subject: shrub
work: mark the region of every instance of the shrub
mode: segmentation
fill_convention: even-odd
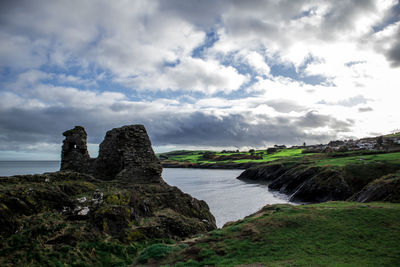
[[[158,243],[160,244],[154,244],[148,247],[139,255],[138,260],[139,263],[143,264],[147,263],[149,259],[152,259],[159,260],[167,256],[172,252],[173,248],[170,246],[164,244]]]

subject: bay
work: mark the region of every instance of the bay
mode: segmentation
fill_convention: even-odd
[[[243,181],[236,179],[243,170],[230,170],[175,168],[164,168],[162,176],[165,181],[172,186],[176,186],[184,192],[189,194],[198,199],[206,201],[209,206],[212,213],[215,216],[218,227],[222,227],[226,222],[241,219],[257,211],[264,206],[268,204],[289,203],[287,196],[269,190],[267,184]],[[58,171],[60,167],[60,161],[0,161],[0,176],[7,176],[27,174],[37,174]]]
[[[204,169],[191,169],[169,168],[164,168],[162,176],[166,182],[179,188],[184,192],[189,194],[198,199],[205,200],[209,206],[212,213],[215,216],[218,227],[222,227],[226,222],[241,219],[257,211],[267,204],[289,203],[287,196],[269,190],[267,184],[262,184],[254,182],[249,182],[236,179],[243,170],[226,170]]]

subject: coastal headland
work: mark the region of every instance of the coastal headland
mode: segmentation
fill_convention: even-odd
[[[399,248],[400,228],[400,153],[389,149],[359,149],[315,151],[297,147],[291,148],[279,147],[271,150],[242,152],[178,151],[155,155],[145,128],[141,125],[131,125],[109,130],[101,144],[98,158],[90,158],[87,149],[85,128],[78,126],[64,133],[61,170],[53,173],[0,177],[0,266],[247,266],[338,266],[397,266],[400,262]],[[267,205],[259,211],[239,221],[226,223],[221,229],[216,229],[215,220],[207,204],[165,183],[161,177],[162,165],[167,167],[218,168],[238,168],[245,169],[238,179],[269,182],[269,188],[289,195],[292,201],[323,204],[293,205]]]

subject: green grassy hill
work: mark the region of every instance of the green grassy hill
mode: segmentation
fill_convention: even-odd
[[[207,163],[216,163],[217,161],[208,159],[203,156],[207,153],[212,154],[216,156],[234,156],[238,154],[242,155],[246,155],[250,156],[252,153],[247,152],[231,153],[225,153],[213,151],[207,151],[197,150],[193,151],[185,150],[178,151],[174,151],[165,153],[160,153],[156,155],[164,162],[179,162],[200,163],[198,164]],[[259,163],[268,162],[284,158],[291,157],[301,158],[305,155],[302,153],[302,149],[282,149],[272,154],[268,154],[266,150],[257,150],[253,153],[259,155],[262,159],[251,159],[227,160],[219,161],[221,163],[228,162],[241,163],[245,163],[250,162]]]
[[[141,263],[170,266],[239,266],[249,264],[261,264],[258,266],[400,266],[400,204],[384,203],[372,203],[366,204],[350,202],[329,202],[321,204],[293,206],[289,205],[278,205],[266,206],[260,211],[242,220],[230,223],[221,229],[215,230],[196,239],[173,245],[159,244],[144,251],[139,258]]]
[[[286,164],[295,163],[308,164],[314,166],[343,166],[351,164],[363,164],[380,162],[381,163],[400,164],[400,152],[391,152],[387,153],[382,151],[370,151],[366,150],[343,152],[321,153],[303,154],[303,149],[281,149],[274,153],[269,154],[264,150],[256,150],[253,154],[261,155],[262,159],[248,159],[230,160],[218,161],[206,159],[204,156],[207,152],[217,156],[233,156],[238,153],[224,153],[212,151],[174,151],[165,153],[161,153],[157,155],[162,161],[162,163],[192,163],[201,165],[202,164],[215,164],[217,163],[221,165],[231,163],[238,163],[236,164],[245,163],[264,164],[281,162]],[[244,155],[251,155],[251,153],[245,152],[239,152]]]

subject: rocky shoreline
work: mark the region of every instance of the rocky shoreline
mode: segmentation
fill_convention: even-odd
[[[132,125],[110,130],[100,146],[99,157],[95,159],[90,158],[87,150],[85,129],[79,126],[64,133],[65,138],[62,151],[61,171],[36,175],[20,175],[0,178],[0,266],[22,266],[29,265],[42,266],[53,265],[58,262],[79,266],[98,265],[105,262],[104,257],[114,257],[114,261],[132,264],[141,246],[153,240],[179,240],[216,229],[215,219],[206,202],[199,200],[164,182],[161,176],[162,168],[152,149],[151,144],[145,129],[142,125]]]
[[[151,247],[156,243],[178,242],[194,235],[207,233],[214,234],[216,227],[215,220],[206,202],[199,200],[164,182],[161,176],[162,167],[171,168],[245,169],[237,179],[268,182],[270,189],[289,195],[291,201],[312,203],[336,200],[345,200],[362,202],[377,201],[400,202],[400,165],[377,162],[359,165],[333,166],[318,166],[307,164],[289,162],[283,163],[236,163],[232,162],[214,163],[165,162],[161,165],[154,153],[145,128],[141,125],[131,125],[110,130],[101,144],[98,158],[90,158],[87,148],[85,128],[78,126],[64,133],[65,139],[63,143],[61,171],[36,175],[20,175],[0,178],[0,266],[17,266],[32,265],[36,266],[69,264],[78,266],[97,265],[123,265],[136,264],[135,259],[142,257],[146,251],[155,248],[171,249],[167,245]],[[243,229],[243,235],[258,235]]]
[[[378,186],[371,187],[371,183],[385,175],[397,172],[400,168],[400,166],[381,163],[373,163],[362,165],[350,165],[342,167],[325,166],[323,167],[311,166],[304,164],[296,164],[292,166],[286,166],[283,164],[271,164],[263,166],[255,166],[244,171],[238,178],[242,180],[254,180],[258,181],[269,182],[268,188],[290,196],[290,201],[297,202],[316,203],[329,201],[350,200],[363,202],[374,201],[383,201],[386,199],[391,199],[395,200],[397,198],[388,196],[391,186],[396,184],[397,180],[390,180],[391,184],[384,182],[385,186],[377,187]],[[379,190],[380,193],[375,192]]]

